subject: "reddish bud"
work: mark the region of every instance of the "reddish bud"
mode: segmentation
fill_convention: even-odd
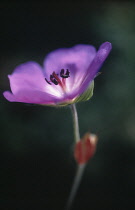
[[[87,162],[94,154],[96,149],[97,140],[97,136],[94,134],[86,133],[80,141],[76,143],[74,151],[74,157],[78,164],[83,164]]]

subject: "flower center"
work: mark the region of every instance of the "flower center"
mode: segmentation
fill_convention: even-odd
[[[55,72],[55,70],[50,76],[50,81],[48,81],[45,77],[45,81],[50,85],[52,85],[52,83],[56,85],[62,86],[60,87],[64,90],[65,90],[66,84],[66,79],[71,76],[69,75],[70,73],[68,69],[66,69],[66,71],[63,69],[61,69],[60,74],[60,78],[58,73],[57,75]]]

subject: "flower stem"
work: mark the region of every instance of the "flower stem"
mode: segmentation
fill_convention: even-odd
[[[79,164],[77,170],[75,178],[73,184],[70,194],[68,200],[67,205],[65,209],[66,210],[70,210],[72,206],[73,201],[75,197],[77,191],[82,177],[86,164]]]
[[[75,142],[77,143],[80,139],[79,126],[78,120],[78,116],[76,106],[75,104],[71,104],[70,106],[71,108],[73,119],[74,133]]]
[[[65,210],[70,210],[72,206],[72,204],[76,194],[81,180],[85,167],[86,164],[78,164],[78,166],[76,174],[74,179],[72,188],[67,202],[67,206],[66,206]],[[74,104],[70,105],[72,113],[73,119],[74,133],[75,143],[78,143],[80,140],[79,125],[78,120],[78,116],[76,108],[76,106],[77,105]]]

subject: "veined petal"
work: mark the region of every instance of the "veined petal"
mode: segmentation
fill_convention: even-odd
[[[42,69],[39,64],[38,64],[35,62],[28,62],[23,64],[22,64],[17,67],[16,68],[13,73],[14,74],[7,76],[9,77],[11,89],[13,93],[14,94],[21,90],[25,89],[30,90],[37,90],[44,91],[46,83],[44,79],[44,75]]]
[[[61,98],[59,98],[53,95],[51,95],[47,93],[35,90],[34,91],[25,89],[19,91],[14,95],[10,92],[9,91],[5,91],[3,94],[6,99],[11,102],[17,102],[30,103],[35,104],[50,105],[54,105],[58,103],[63,99]]]

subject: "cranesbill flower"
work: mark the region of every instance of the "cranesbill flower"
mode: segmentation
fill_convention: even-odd
[[[8,91],[4,91],[4,96],[8,101],[13,102],[20,102],[37,104],[46,105],[65,105],[75,103],[79,101],[86,100],[90,99],[93,93],[93,81],[97,73],[110,52],[111,48],[111,43],[107,42],[102,44],[97,52],[94,46],[88,45],[77,45],[71,48],[65,48],[56,50],[48,54],[44,62],[43,69],[40,65],[33,61],[22,64],[17,67],[12,74],[8,76],[12,93]]]

